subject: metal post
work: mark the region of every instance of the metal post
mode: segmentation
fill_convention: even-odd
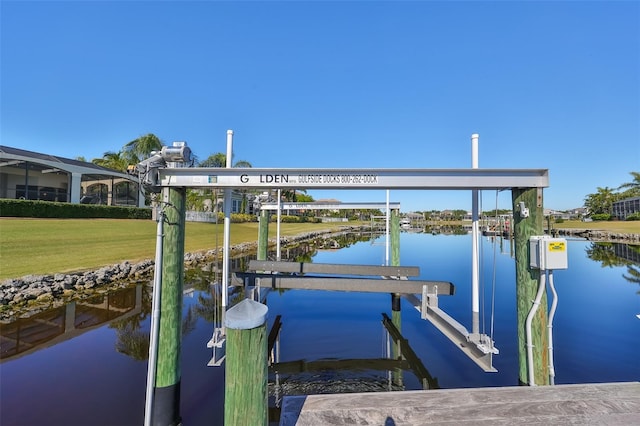
[[[158,342],[160,313],[162,272],[163,248],[163,238],[164,214],[161,209],[158,209],[157,218],[156,248],[154,270],[154,278],[152,290],[152,312],[150,329],[149,352],[147,378],[145,413],[145,426],[151,426],[152,422],[153,398],[153,392],[155,384],[157,365]]]
[[[276,232],[277,236],[276,249],[276,257],[277,261],[281,261],[281,256],[280,235],[281,213],[281,189],[277,189],[277,228]]]
[[[479,335],[479,191],[474,189],[472,192],[472,334]],[[472,144],[472,169],[478,169],[478,144],[479,134],[472,134],[471,138]]]
[[[225,188],[224,191],[223,211],[224,209],[223,254],[222,289],[222,306],[224,312],[228,304],[228,290],[229,280],[230,258],[230,223],[232,196],[232,188]],[[226,168],[232,168],[232,162],[233,130],[227,130],[226,163]]]
[[[539,287],[540,275],[540,270],[530,268],[529,245],[530,236],[542,235],[543,223],[542,190],[534,188],[516,189],[512,189],[513,223],[516,269],[517,326],[518,332],[519,376],[520,382],[524,384],[530,384],[527,363],[527,317],[531,309]],[[546,291],[540,296],[540,304],[535,315],[531,320],[531,335],[533,350],[533,359],[535,384],[544,385],[549,384],[549,367],[546,359],[548,351],[547,328],[547,300]]]

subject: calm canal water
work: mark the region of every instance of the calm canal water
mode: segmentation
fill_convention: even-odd
[[[0,378],[0,423],[4,426],[29,425],[136,425],[143,424],[150,294],[141,286],[68,306],[2,327]],[[271,373],[272,402],[282,394],[423,389],[420,379],[410,370],[391,372],[377,369],[371,361],[385,357],[387,346],[381,313],[391,316],[391,300],[388,294],[349,293],[294,290],[268,293],[269,322],[277,315],[283,316],[279,347],[280,362],[306,361],[307,371],[299,373],[290,368],[277,376]],[[554,325],[556,384],[640,380],[640,267],[640,247],[569,240],[569,269],[554,272],[559,301]],[[515,268],[509,241],[482,239],[483,328],[490,333],[492,292],[495,283],[493,337],[500,352],[492,361],[498,373],[484,373],[428,322],[421,320],[418,312],[406,301],[402,301],[402,333],[439,388],[452,388],[518,385],[518,368],[515,298]],[[224,367],[207,367],[213,351],[205,346],[213,332],[213,321],[217,316],[213,293],[208,284],[216,278],[212,271],[188,271],[185,287],[195,288],[184,296],[181,403],[183,425],[221,425],[224,396]],[[440,307],[465,326],[471,328],[471,240],[469,235],[401,234],[401,265],[420,266],[421,279],[452,281],[456,287],[456,296],[440,296]],[[317,263],[383,264],[385,259],[383,239],[357,242],[344,249],[306,252],[305,256]],[[323,360],[325,368],[314,368]]]

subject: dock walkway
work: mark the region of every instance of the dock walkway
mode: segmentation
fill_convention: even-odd
[[[371,393],[331,394],[300,396],[288,396],[284,398],[279,426],[347,425],[413,426],[428,425],[606,425],[612,426],[640,424],[640,382],[623,383],[581,384],[529,387],[525,386]]]

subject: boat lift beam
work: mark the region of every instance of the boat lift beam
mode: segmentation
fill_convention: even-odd
[[[422,301],[414,294],[406,294],[402,296],[419,311],[422,319],[428,320],[432,324],[452,342],[470,359],[480,367],[485,372],[498,372],[492,364],[492,355],[500,352],[494,345],[493,341],[489,336],[482,334],[469,333],[465,327],[437,306],[437,294],[425,291],[422,295]]]
[[[147,170],[141,177],[142,183],[148,187],[155,188],[164,187],[262,189],[365,189],[377,190],[402,189],[412,190],[419,189],[442,190],[502,190],[516,188],[543,188],[549,186],[548,169],[321,169],[228,168],[169,168],[159,167]]]
[[[387,204],[378,202],[294,202],[281,202],[280,206],[282,210],[344,210],[377,209],[382,210],[387,208]],[[261,210],[278,210],[278,203],[267,203],[262,203],[260,207]],[[400,202],[391,202],[388,207],[392,210],[399,210],[401,206]]]

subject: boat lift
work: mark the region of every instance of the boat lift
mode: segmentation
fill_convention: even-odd
[[[279,189],[388,190],[472,190],[474,195],[474,209],[477,209],[477,190],[503,190],[517,188],[537,188],[541,200],[542,189],[549,186],[548,169],[480,169],[476,167],[469,169],[399,169],[287,168],[282,169],[266,168],[213,168],[167,167],[167,161],[157,155],[138,164],[140,183],[147,190],[158,192],[163,188],[217,188],[225,190],[225,206],[231,205],[227,199],[232,189]],[[429,320],[485,371],[496,371],[491,364],[491,355],[498,352],[489,336],[479,333],[477,324],[478,314],[478,283],[477,278],[478,259],[473,258],[473,323],[472,332],[468,332],[464,326],[438,308],[436,294],[422,292],[422,301],[415,296],[409,298],[420,311],[423,318]],[[225,208],[225,226],[224,253],[229,254],[229,223],[230,211]],[[222,283],[229,284],[229,256],[224,255]],[[223,311],[227,302],[226,293],[227,285],[223,285]],[[175,149],[188,149],[183,143]],[[474,215],[477,230],[477,211]],[[476,245],[473,255],[478,256]]]

